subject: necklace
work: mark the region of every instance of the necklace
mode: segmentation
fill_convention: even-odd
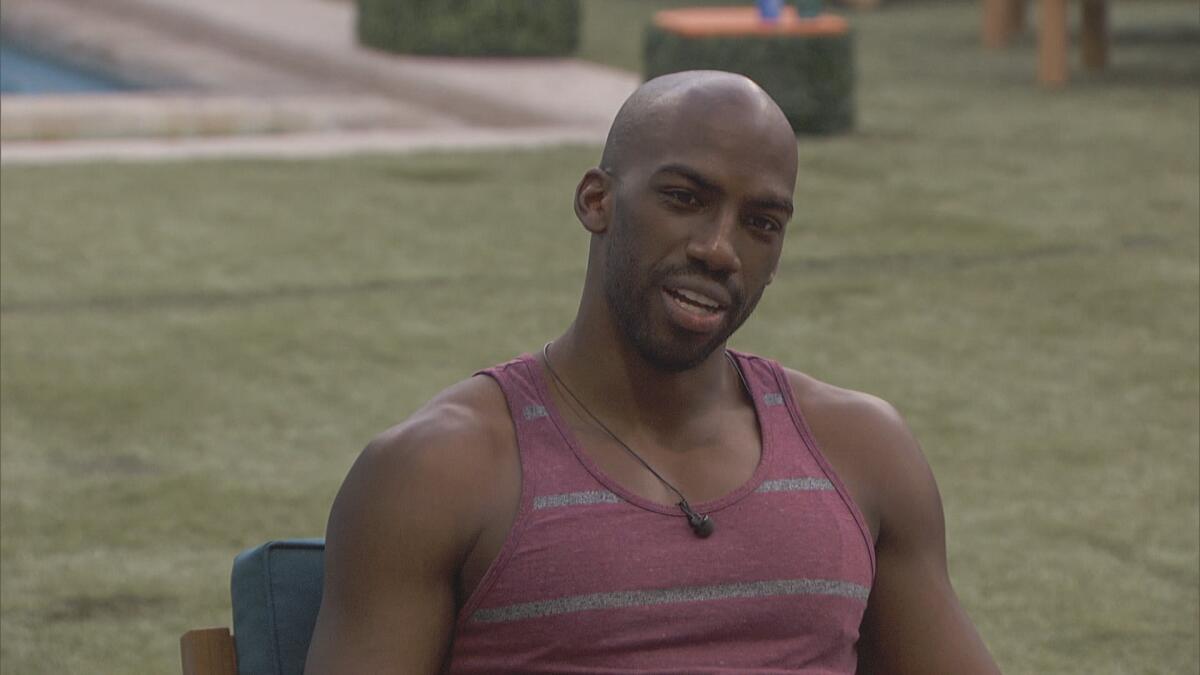
[[[682,492],[657,472],[654,468],[588,409],[558,374],[552,365],[548,351],[551,343],[547,342],[543,348],[543,354],[547,368],[556,382],[596,425],[617,443],[666,487],[676,494],[679,500],[676,504],[687,518],[688,524],[698,538],[708,538],[715,530],[715,523],[709,515],[696,512],[690,505]],[[733,364],[744,385],[746,380],[738,367]]]

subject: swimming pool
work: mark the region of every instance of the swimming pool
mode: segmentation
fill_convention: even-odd
[[[0,44],[0,94],[94,93],[132,90],[138,88],[110,77],[66,64],[9,44]]]

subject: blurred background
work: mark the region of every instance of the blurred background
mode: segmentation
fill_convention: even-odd
[[[361,446],[446,386],[556,336],[575,315],[587,241],[571,211],[577,177],[597,162],[607,123],[642,75],[646,29],[656,11],[706,3],[660,0],[584,0],[492,28],[542,55],[463,55],[490,40],[487,29],[463,29],[471,3],[458,1],[448,24],[382,34],[378,26],[412,26],[403,2],[320,0],[5,0],[0,12],[3,43],[0,207],[0,670],[6,673],[178,673],[178,637],[189,628],[230,624],[228,576],[234,554],[269,539],[322,535],[332,497]],[[1107,9],[1107,64],[1086,69],[1077,50],[1085,32],[1076,1],[1067,5],[1067,81],[1039,83],[1042,0],[1028,3],[1000,47],[984,47],[984,0],[881,0],[818,8],[848,21],[854,116],[848,130],[801,134],[797,207],[779,277],[734,343],[843,386],[877,393],[900,407],[924,445],[946,502],[951,573],[965,604],[1006,673],[1197,673],[1200,663],[1200,6],[1195,0],[1111,0]],[[428,53],[428,35],[464,49],[451,55]]]

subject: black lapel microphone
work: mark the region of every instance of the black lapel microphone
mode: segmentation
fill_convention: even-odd
[[[686,500],[682,500],[677,504],[687,517],[688,523],[696,536],[700,538],[707,538],[714,532],[715,528],[714,522],[708,515],[700,514],[692,509]]]

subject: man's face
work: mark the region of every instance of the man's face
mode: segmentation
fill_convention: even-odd
[[[606,298],[620,330],[644,359],[664,371],[677,372],[695,367],[726,342],[750,315],[773,277],[781,251],[785,226],[790,217],[795,174],[794,139],[789,136],[790,147],[780,147],[779,135],[715,119],[674,125],[673,132],[651,144],[644,153],[648,160],[629,163],[614,179],[613,213],[605,241],[604,285]]]

